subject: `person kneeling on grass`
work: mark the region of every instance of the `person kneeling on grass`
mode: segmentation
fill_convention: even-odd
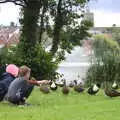
[[[9,64],[6,68],[5,72],[0,76],[0,102],[3,101],[3,100],[5,96],[8,91],[8,89],[12,81],[14,81],[14,80],[18,75],[19,69],[16,65],[12,64]]]
[[[26,66],[22,66],[21,68],[20,66],[19,73],[19,77],[14,80],[10,85],[9,90],[8,88],[8,92],[6,96],[6,99],[10,102],[17,105],[24,105],[26,100],[29,96],[31,93],[33,89],[34,85],[47,84],[50,82],[47,80],[37,81],[29,80],[30,76],[30,73],[31,69]]]

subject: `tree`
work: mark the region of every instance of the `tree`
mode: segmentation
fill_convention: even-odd
[[[16,5],[23,6],[23,7],[27,6],[28,3],[27,0],[0,0],[0,3],[5,3],[10,2],[15,4]]]
[[[15,27],[15,23],[14,22],[10,22],[10,27]]]
[[[42,78],[45,79],[45,73],[47,77],[51,74],[49,73],[54,74],[55,71],[59,62],[65,59],[65,53],[66,51],[70,53],[74,46],[78,46],[81,45],[80,42],[84,38],[89,36],[88,32],[87,31],[92,24],[90,22],[83,20],[82,19],[84,15],[85,9],[85,5],[87,4],[88,0],[2,0],[0,3],[11,2],[15,3],[15,4],[23,6],[22,9],[20,22],[22,26],[21,32],[22,30],[22,32],[19,45],[16,54],[17,57],[21,57],[20,58],[17,62],[20,66],[21,65],[25,64],[32,68],[33,72],[34,73],[38,72],[36,76],[39,75],[41,79]],[[43,39],[42,40],[42,35],[45,31],[49,37],[50,35],[51,39],[51,49],[48,53],[42,45]],[[46,72],[48,69],[49,66],[49,72]],[[46,63],[44,62],[42,61],[46,61]],[[51,23],[52,20],[52,25]],[[43,63],[45,64],[40,64]],[[41,68],[42,70],[39,69]]]
[[[45,19],[46,21],[45,16],[46,11],[47,13],[48,5],[48,0],[43,0],[42,3],[41,11],[40,18],[40,24],[39,37],[39,43],[43,42],[42,41],[42,36],[45,31],[45,27],[44,29],[45,25],[44,27],[45,23]]]
[[[67,49],[67,46],[70,46],[74,44],[71,44],[73,40],[71,42],[70,37],[73,37],[74,41],[76,41],[78,44],[75,45],[79,45],[80,40],[82,40],[84,37],[81,39],[78,40],[75,36],[84,36],[85,32],[86,33],[85,29],[88,30],[90,26],[92,26],[91,24],[87,24],[87,25],[86,29],[84,25],[85,22],[81,22],[81,26],[80,24],[80,20],[82,17],[84,13],[84,10],[85,4],[89,1],[85,0],[59,0],[57,4],[56,1],[54,4],[52,3],[51,7],[53,7],[51,10],[51,16],[55,17],[54,18],[54,22],[53,39],[52,45],[51,52],[54,56],[55,54],[60,46],[60,45],[64,45],[65,47],[65,45],[64,43],[67,42],[66,47]],[[68,36],[68,38],[65,38],[67,40],[63,40],[62,35],[66,33],[68,34],[70,33],[74,36],[71,36],[66,35],[66,37]],[[83,32],[82,35],[80,33],[81,32]],[[73,48],[71,47],[70,47],[71,49]],[[86,36],[88,35],[87,33]],[[79,35],[78,33],[79,32]],[[62,43],[63,41],[63,44]]]
[[[110,28],[112,38],[119,43],[120,46],[120,28],[115,26],[111,27],[113,28]]]

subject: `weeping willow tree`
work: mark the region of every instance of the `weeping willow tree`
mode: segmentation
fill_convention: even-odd
[[[119,73],[120,69],[120,48],[118,43],[110,38],[109,36],[105,35],[96,35],[98,36],[94,36],[93,44],[92,45],[93,53],[94,53],[92,58],[91,61],[91,65],[87,73],[87,83],[90,84],[95,83],[99,83],[103,85],[103,87],[111,87],[111,86],[115,80],[118,83],[120,83],[120,71]]]

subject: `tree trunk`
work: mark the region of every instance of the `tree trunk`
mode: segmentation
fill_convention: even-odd
[[[62,4],[62,0],[59,0],[57,10],[57,14],[55,20],[55,24],[53,36],[53,39],[51,51],[52,55],[54,56],[58,49],[58,46],[60,42],[60,33],[61,29],[63,26],[63,18],[61,10]]]
[[[23,16],[24,14],[23,18],[23,22],[22,31],[21,39],[20,43],[21,41],[24,45],[24,48],[23,46],[25,54],[29,54],[30,51],[30,53],[32,52],[31,49],[34,48],[38,39],[37,34],[37,26],[39,25],[37,25],[39,17],[40,10],[41,4],[41,0],[37,0],[33,1],[34,0],[28,0],[28,6],[25,8],[23,8]]]
[[[44,22],[45,13],[47,9],[48,1],[47,0],[43,0],[43,7],[41,17],[40,26],[40,30],[39,39],[39,43],[43,42],[42,41],[42,35],[44,31],[44,24],[45,20]]]

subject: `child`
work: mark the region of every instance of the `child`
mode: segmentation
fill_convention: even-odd
[[[20,66],[19,73],[19,77],[14,80],[10,85],[9,90],[8,88],[7,99],[8,101],[14,104],[21,105],[21,104],[23,105],[25,104],[25,100],[28,98],[31,93],[33,89],[34,85],[45,84],[50,83],[46,80],[40,81],[35,81],[29,80],[30,76],[30,73],[31,69],[26,66],[22,66],[21,68]]]
[[[12,64],[9,64],[6,68],[6,72],[1,75],[0,80],[0,101],[2,101],[8,90],[8,88],[11,82],[17,77],[19,69],[16,65]]]

